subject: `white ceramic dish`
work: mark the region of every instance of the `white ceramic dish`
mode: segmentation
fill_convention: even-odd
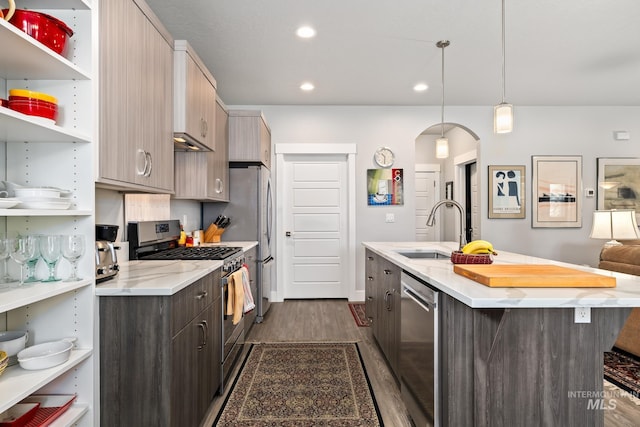
[[[20,200],[13,198],[0,198],[0,209],[6,209],[11,208],[15,206],[19,203],[20,203]]]
[[[74,345],[75,338],[67,338],[60,341],[56,341],[39,344],[26,348],[18,353],[18,362],[23,369],[30,370],[35,370],[46,369],[64,363],[69,359],[71,351]]]
[[[16,197],[24,197],[55,198],[60,198],[60,191],[56,189],[51,188],[39,187],[20,187],[14,189],[14,193]]]
[[[13,356],[25,348],[28,340],[28,331],[5,331],[0,333],[0,349],[6,352],[9,357]]]
[[[39,199],[21,199],[19,204],[17,206],[18,209],[48,209],[61,210],[68,209],[71,205],[71,201],[62,199],[61,201],[43,201]]]

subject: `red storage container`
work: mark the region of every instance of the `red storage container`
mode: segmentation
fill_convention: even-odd
[[[67,38],[73,36],[73,32],[65,23],[54,17],[43,13],[28,10],[16,9],[13,17],[8,21],[27,34],[59,54],[63,53],[66,44]],[[7,8],[2,11],[5,15],[9,12]]]

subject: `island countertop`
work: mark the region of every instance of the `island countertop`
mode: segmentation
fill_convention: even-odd
[[[113,279],[97,284],[94,291],[97,296],[160,296],[173,295],[209,273],[214,271],[222,266],[223,262],[219,260],[199,260],[195,261],[175,260],[148,260],[140,261],[136,260],[119,263],[120,270],[117,276]],[[246,242],[226,242],[211,244],[207,243],[202,246],[241,246],[245,252],[257,245],[257,241],[248,241]]]
[[[616,288],[580,288],[576,287],[556,288],[536,288],[516,287],[496,288],[488,287],[453,272],[453,263],[448,259],[411,259],[399,254],[397,251],[419,249],[442,251],[449,254],[458,248],[458,242],[362,242],[364,246],[437,289],[453,297],[472,308],[521,308],[616,307],[640,307],[640,277],[535,257],[501,251],[494,258],[493,264],[550,264],[572,268],[616,278]]]

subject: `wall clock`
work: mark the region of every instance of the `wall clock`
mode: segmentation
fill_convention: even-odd
[[[379,166],[385,168],[390,167],[394,164],[395,156],[391,149],[387,147],[381,147],[376,150],[374,156],[374,160]]]

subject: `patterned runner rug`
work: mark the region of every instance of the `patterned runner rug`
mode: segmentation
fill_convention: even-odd
[[[607,380],[615,384],[635,397],[640,399],[640,358],[616,348],[609,352],[604,352],[604,375]]]
[[[353,316],[356,323],[358,327],[369,327],[370,325],[366,315],[365,308],[365,304],[361,303],[348,303],[350,311]]]
[[[377,405],[356,343],[281,343],[275,344],[253,344],[240,372],[214,425],[219,426],[251,426],[255,427],[278,426],[382,426]]]

